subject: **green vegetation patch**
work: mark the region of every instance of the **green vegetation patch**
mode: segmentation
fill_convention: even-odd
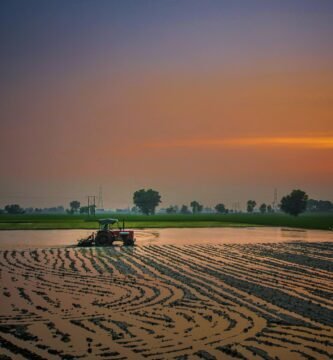
[[[96,217],[89,217],[86,215],[53,215],[29,214],[12,215],[4,214],[0,215],[0,230],[39,229],[96,229],[98,226],[97,219],[110,217],[125,221],[127,228],[168,228],[201,227],[220,227],[273,226],[297,228],[331,230],[333,226],[333,213],[305,213],[297,217],[281,214],[261,214],[257,213],[251,214],[243,213],[245,214],[197,214],[193,215],[173,214],[151,215],[105,214],[96,215]]]

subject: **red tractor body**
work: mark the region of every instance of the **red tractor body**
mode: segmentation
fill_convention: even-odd
[[[108,226],[120,222],[116,219],[100,219],[99,222],[100,228],[96,233],[92,233],[88,238],[79,240],[78,246],[110,246],[116,241],[122,241],[125,246],[133,246],[135,241],[134,234],[134,230],[125,230],[124,223],[123,221],[122,227],[118,226],[118,229],[113,229]]]

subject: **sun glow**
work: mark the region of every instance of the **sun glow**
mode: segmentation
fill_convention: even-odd
[[[333,136],[328,136],[324,137],[241,137],[237,138],[203,139],[182,139],[174,141],[150,143],[145,145],[145,147],[154,148],[198,148],[221,147],[284,147],[322,149],[333,149]]]

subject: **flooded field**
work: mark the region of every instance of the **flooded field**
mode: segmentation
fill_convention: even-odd
[[[262,227],[234,228],[199,228],[157,229],[135,230],[136,244],[140,246],[152,244],[165,245],[213,244],[244,243],[257,243],[295,241],[333,241],[333,231],[292,229],[275,227]],[[0,249],[20,249],[47,247],[68,246],[76,245],[78,239],[86,237],[93,232],[90,230],[10,230],[8,231],[0,231]]]
[[[45,243],[45,231],[29,231],[24,234],[37,233],[41,237],[37,239],[18,237],[15,250],[12,245],[17,232],[12,231],[10,246],[0,239],[1,298],[0,317],[0,357],[17,359],[217,359],[331,359],[333,355],[333,245],[331,233],[260,228],[256,229],[187,229],[148,231],[138,232],[137,247],[86,248],[66,247],[67,241],[72,243],[74,237],[85,235],[86,231],[60,232],[69,236],[59,239],[59,232],[50,235],[53,241]]]

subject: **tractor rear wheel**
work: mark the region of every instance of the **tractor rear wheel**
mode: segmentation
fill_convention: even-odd
[[[103,234],[98,236],[97,236],[95,240],[95,244],[98,246],[101,246],[112,245],[112,241],[110,241],[109,237],[107,235]]]
[[[125,238],[123,242],[124,246],[133,246],[134,244],[134,240],[129,238],[126,239]]]

